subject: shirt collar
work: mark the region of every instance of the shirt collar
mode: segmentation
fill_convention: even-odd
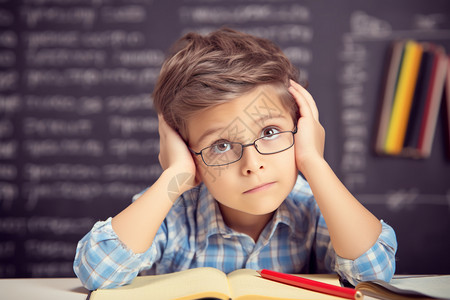
[[[278,227],[282,224],[288,227],[292,233],[295,227],[295,219],[289,204],[290,200],[289,198],[284,200],[276,211],[272,219],[266,226],[266,227],[261,234],[260,239],[263,243],[267,243],[271,239],[275,232]]]

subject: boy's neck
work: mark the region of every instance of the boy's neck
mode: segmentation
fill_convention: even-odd
[[[236,231],[242,233],[249,235],[256,243],[259,237],[259,236],[269,221],[272,219],[274,212],[268,214],[262,215],[254,215],[239,211],[221,204],[222,203],[218,203],[224,221],[227,226]]]

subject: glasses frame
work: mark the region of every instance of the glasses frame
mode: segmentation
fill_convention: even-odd
[[[255,139],[252,143],[244,144],[237,142],[229,142],[232,144],[238,144],[242,146],[240,156],[235,160],[234,161],[223,164],[207,164],[203,156],[203,151],[213,146],[209,146],[202,149],[198,152],[195,151],[189,147],[188,147],[191,152],[197,156],[200,155],[204,164],[207,166],[224,166],[229,165],[238,161],[241,160],[242,156],[243,156],[244,148],[251,146],[255,146],[254,147],[259,154],[264,155],[269,155],[279,153],[284,151],[287,150],[293,146],[295,142],[295,138],[294,136],[297,132],[298,130],[296,126],[293,130],[289,131],[283,131],[279,132]],[[256,147],[256,143],[260,140],[271,136],[278,135],[284,133],[289,133],[287,132],[292,133],[293,137],[292,144],[288,147],[282,150],[277,151],[275,152],[267,153],[263,153]]]

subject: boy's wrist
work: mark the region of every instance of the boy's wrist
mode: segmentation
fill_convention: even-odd
[[[310,155],[312,156],[305,157],[300,161],[298,167],[300,172],[307,178],[314,172],[320,172],[322,166],[327,165],[328,165],[324,158],[318,155],[314,156]]]
[[[178,197],[185,192],[195,187],[195,174],[190,173],[185,170],[173,167],[170,167],[164,170],[160,178],[164,181],[166,186],[167,194],[172,202],[175,202]]]

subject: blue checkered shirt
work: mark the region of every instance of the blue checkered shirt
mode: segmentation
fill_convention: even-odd
[[[342,259],[334,252],[326,225],[307,182],[300,175],[291,193],[276,211],[272,219],[266,226],[256,242],[246,234],[236,232],[225,224],[217,203],[203,184],[186,192],[179,198],[166,217],[158,231],[151,246],[145,253],[135,254],[120,241],[111,226],[111,218],[105,221],[97,222],[89,233],[82,238],[78,244],[73,269],[85,287],[92,290],[98,288],[111,288],[130,283],[139,274],[161,274],[199,267],[213,267],[228,273],[239,268],[262,269],[272,269],[280,272],[300,274],[337,272],[340,276],[355,284],[359,281],[375,279],[390,280],[395,270],[395,255],[397,244],[394,230],[382,220],[382,231],[376,243],[365,253],[355,260]]]

